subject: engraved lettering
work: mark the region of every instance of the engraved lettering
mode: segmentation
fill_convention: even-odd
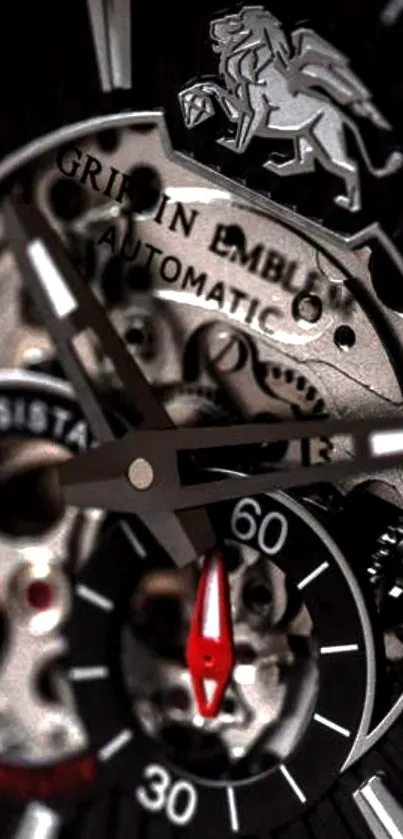
[[[170,283],[176,282],[181,272],[182,267],[180,260],[172,256],[168,256],[163,259],[161,263],[160,270],[161,275],[164,280]]]
[[[17,429],[21,430],[25,427],[26,417],[26,402],[22,399],[17,399],[15,403],[14,412],[14,425]]]
[[[112,191],[111,193],[112,188],[115,184],[116,178],[121,173],[116,169],[112,166],[111,165],[110,170],[111,174],[110,175],[107,185],[103,193],[105,195],[109,197],[113,198]]]
[[[297,261],[291,261],[288,265],[283,273],[282,280],[282,287],[286,290],[292,293],[297,293],[299,289],[291,283],[295,275],[298,265]]]
[[[251,300],[250,304],[244,319],[246,324],[250,325],[254,318],[257,310],[261,302],[257,299],[255,298]]]
[[[133,247],[131,251],[127,246],[130,244],[130,238],[131,240],[130,232],[128,232],[124,235],[120,251],[120,255],[124,261],[133,261],[137,258],[141,245],[141,241],[139,240],[132,242]]]
[[[196,276],[194,266],[190,265],[185,271],[184,277],[182,281],[182,289],[186,289],[189,287],[193,290],[195,290],[197,295],[199,296],[203,294],[207,279],[207,275],[203,272]]]
[[[219,308],[222,309],[224,305],[224,296],[225,290],[223,282],[217,282],[208,293],[206,296],[206,301],[212,301],[216,302]]]
[[[66,436],[65,441],[66,445],[75,445],[78,449],[83,451],[88,448],[88,427],[84,421],[80,420],[73,427]]]
[[[84,451],[93,440],[87,422],[82,419],[77,419],[77,415],[57,403],[50,403],[40,399],[28,399],[18,395],[10,397],[0,396],[0,433],[7,433],[14,431],[30,435],[47,437],[79,451]]]
[[[120,187],[118,192],[116,196],[116,201],[122,203],[125,193],[130,199],[130,194],[129,190],[131,183],[131,179],[129,175],[121,173],[122,179]]]
[[[144,246],[149,250],[148,260],[144,263],[144,269],[145,267],[148,271],[150,269],[155,255],[158,253],[160,256],[163,252],[161,249],[157,248],[152,245],[146,242]]]
[[[248,253],[246,245],[246,237],[243,242],[240,242],[233,246],[230,261],[233,262],[238,263],[247,269],[250,273],[254,274],[257,273],[260,261],[264,251],[264,246],[260,244],[255,245]]]
[[[74,146],[70,146],[58,152],[56,159],[57,165],[62,174],[68,177],[76,177],[78,168],[81,166],[82,150]],[[65,168],[65,158],[70,156],[72,152],[78,159],[68,161],[70,162],[69,169]]]
[[[209,250],[215,253],[220,256],[224,257],[229,256],[230,251],[230,247],[226,244],[227,228],[225,225],[219,224],[216,227],[214,234],[213,239],[209,246]],[[219,245],[225,245],[225,248],[219,248]]]
[[[66,423],[71,420],[72,415],[71,412],[61,407],[56,405],[53,409],[53,413],[55,418],[53,429],[53,434],[57,439],[61,439],[64,433],[65,429]]]
[[[178,202],[175,207],[169,228],[171,231],[175,231],[180,228],[185,237],[189,237],[193,230],[196,219],[200,212],[192,208],[189,213],[189,211],[182,203]]]
[[[236,272],[237,283],[231,286],[193,265],[188,265],[175,255],[142,240],[130,239],[130,234],[126,232],[119,249],[119,227],[109,226],[99,238],[98,244],[107,244],[113,254],[119,253],[125,261],[136,262],[146,269],[157,273],[160,284],[165,283],[204,299],[206,304],[214,304],[228,315],[249,326],[255,325],[266,334],[274,334],[273,322],[284,317],[277,305],[270,305],[270,291],[263,292],[263,299],[248,295],[245,275]],[[320,293],[325,307],[342,311],[345,317],[354,310],[354,301],[343,283],[332,283],[320,272],[315,269],[307,270],[305,275],[296,260],[290,260],[278,250],[249,242],[239,225],[217,224],[207,246],[210,251],[231,262],[236,262],[267,283],[277,284],[291,295],[300,292],[311,292]],[[168,202],[161,200],[156,216],[158,224],[165,223],[168,230],[174,226]],[[184,216],[179,212],[175,217],[178,230],[186,236],[195,223],[196,216],[186,215],[187,222],[183,225]]]
[[[84,185],[89,177],[91,187],[95,192],[100,192],[101,190],[96,180],[96,176],[102,172],[102,165],[100,161],[96,158],[90,155],[87,155],[87,158],[80,181]]]
[[[168,203],[169,199],[168,195],[163,194],[159,205],[156,213],[153,220],[157,223],[161,225],[164,217],[165,209]]]
[[[286,260],[280,253],[274,250],[269,250],[267,254],[265,263],[260,275],[264,279],[266,279],[272,282],[279,282],[282,278],[286,265]]]
[[[10,407],[10,401],[4,397],[0,399],[0,431],[7,431],[10,429],[12,422],[12,417]]]
[[[88,187],[97,193],[102,193],[120,203],[122,203],[125,194],[130,195],[131,176],[111,166],[107,166],[98,158],[88,153],[84,155],[85,162],[82,161],[84,150],[72,145],[65,148],[57,154],[56,159],[57,167],[64,176],[78,179],[79,183]],[[112,194],[117,187],[116,195]]]
[[[48,425],[48,418],[47,407],[45,403],[38,400],[35,400],[29,407],[28,419],[27,424],[29,430],[34,434],[43,434],[47,431]]]
[[[283,315],[277,307],[273,307],[267,306],[260,313],[258,319],[259,326],[262,331],[270,335],[274,334],[275,330],[269,326],[267,322],[270,317],[273,316],[278,319],[282,319]]]
[[[230,305],[229,311],[231,315],[237,313],[238,307],[240,302],[248,299],[248,295],[245,293],[231,286],[229,290],[233,296],[233,299]]]

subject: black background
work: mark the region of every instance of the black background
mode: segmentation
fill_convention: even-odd
[[[208,1],[184,4],[181,0],[135,0],[132,11],[133,91],[101,95],[85,0],[53,3],[44,2],[28,3],[23,0],[14,0],[3,5],[1,15],[0,87],[1,117],[1,156],[39,135],[68,123],[113,110],[161,106],[171,103],[177,91],[191,79],[207,73],[216,73],[216,56],[211,52],[208,36],[208,22],[211,16],[239,9],[239,4]],[[299,25],[310,25],[353,59],[354,70],[373,91],[375,100],[403,137],[403,109],[397,107],[403,96],[402,52],[403,16],[395,27],[380,27],[379,12],[386,3],[372,0],[340,0],[320,3],[310,0],[291,2],[272,0],[268,7],[284,24],[287,31]]]

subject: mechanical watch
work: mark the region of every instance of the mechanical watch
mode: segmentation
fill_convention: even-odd
[[[0,835],[8,839],[403,839],[403,0],[219,2],[92,0],[48,5],[15,2],[2,8],[0,178]]]

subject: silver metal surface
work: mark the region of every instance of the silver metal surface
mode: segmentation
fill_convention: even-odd
[[[269,383],[267,404],[273,406],[273,391],[280,413],[299,403],[298,381],[302,378],[319,395],[330,414],[337,416],[395,413],[402,404],[401,392],[385,351],[372,323],[363,310],[351,302],[344,282],[350,274],[373,296],[368,268],[369,249],[365,245],[372,237],[382,242],[400,269],[403,261],[376,223],[348,241],[235,184],[219,174],[213,176],[208,169],[172,151],[162,113],[151,113],[110,117],[63,129],[43,140],[40,150],[51,152],[57,143],[81,139],[92,128],[122,127],[143,122],[155,122],[156,130],[146,133],[122,131],[118,152],[101,154],[103,165],[117,165],[122,172],[129,171],[134,162],[154,166],[160,177],[167,204],[161,210],[166,211],[170,222],[178,199],[182,202],[187,220],[196,218],[197,236],[157,223],[152,212],[134,214],[136,241],[148,242],[171,258],[164,268],[158,253],[155,265],[159,278],[154,286],[159,347],[153,358],[141,362],[147,377],[157,385],[181,382],[184,347],[208,324],[220,322],[241,330],[252,341],[258,364],[293,371],[293,379],[281,393],[275,391],[273,379]],[[290,288],[266,280],[239,259],[236,247],[220,254],[226,248],[217,231],[219,224],[240,227],[246,232],[248,255],[263,242],[266,248],[260,257],[267,258],[267,249],[279,250],[298,264]],[[113,224],[120,244],[123,227],[120,209],[92,194],[93,204],[86,216],[75,223],[82,236],[99,234],[99,225]],[[316,322],[294,317],[292,305],[310,271],[315,273],[313,293],[321,299],[322,315]],[[48,199],[50,185],[59,177],[54,157],[50,156],[46,164],[40,167],[35,192],[40,205],[60,232],[62,228],[52,212]],[[263,318],[247,323],[250,303],[240,292],[274,307],[274,325],[262,329]],[[347,318],[357,341],[350,352],[341,352],[334,340],[334,331]],[[122,335],[138,312],[137,300],[112,312],[113,319]],[[3,163],[0,172],[9,172],[38,153],[40,145],[34,143]],[[400,316],[382,307],[378,305],[397,337],[402,340],[402,322]],[[203,366],[196,386],[208,389],[217,384]],[[80,141],[83,153],[101,156],[91,138]],[[187,395],[178,395],[174,411],[188,411]],[[91,372],[110,376],[110,372],[96,358]],[[101,266],[110,254],[107,244],[100,244],[98,250]],[[390,474],[387,479],[392,487],[402,488],[400,474]],[[361,739],[351,759],[367,747],[363,726]],[[186,288],[181,287],[182,278],[191,265],[194,269]],[[333,306],[328,289],[338,289],[339,305]],[[42,354],[49,356],[51,349],[42,335]],[[203,272],[207,275],[201,294],[197,279]],[[8,277],[16,275],[11,262]],[[217,233],[215,250],[210,246]],[[175,287],[177,270],[180,287]],[[35,351],[35,340],[29,352]]]
[[[130,89],[132,84],[131,47],[131,5],[130,0],[87,0],[87,5],[101,86],[104,93],[115,89],[123,88]]]
[[[166,204],[164,223],[156,223],[154,214],[135,216],[135,231],[125,252],[143,248],[127,266],[145,264],[149,244],[163,252],[154,256],[152,266],[155,273],[154,294],[161,301],[160,314],[163,333],[158,362],[167,359],[165,368],[156,371],[152,364],[147,370],[152,377],[180,379],[179,363],[172,369],[172,334],[177,320],[181,325],[181,333],[195,331],[207,318],[224,319],[260,338],[267,348],[267,356],[295,369],[304,364],[312,383],[333,411],[345,412],[350,405],[366,411],[373,409],[379,394],[379,410],[386,410],[388,402],[401,405],[401,394],[386,353],[367,316],[354,302],[344,286],[346,274],[315,244],[303,240],[285,227],[237,202],[234,195],[224,202],[211,200],[206,204],[191,200],[186,206],[186,217],[196,219],[190,235],[184,237],[179,223],[171,230],[176,204],[171,200]],[[158,172],[164,192],[186,186],[190,200],[192,184],[197,189],[201,181],[167,159],[160,131],[144,133],[122,132],[118,152],[101,154],[104,165],[118,165],[121,171],[129,171],[135,161],[140,165],[145,161]],[[304,287],[309,275],[315,293],[323,303],[323,314],[316,324],[297,323],[292,315],[292,302]],[[256,269],[245,267],[236,249],[226,248],[217,233],[218,225],[241,227],[246,236],[245,250],[250,254],[264,243]],[[59,224],[49,203],[50,187],[61,175],[54,163],[38,176],[36,187],[37,200],[54,225]],[[273,279],[264,279],[259,275],[271,251],[288,257],[284,277],[288,267],[297,263],[292,277],[279,282],[273,267]],[[334,252],[334,258],[364,283],[368,275],[365,253],[348,259],[345,249]],[[341,353],[333,341],[334,330],[345,318],[356,334],[356,345],[351,353]],[[116,325],[122,331],[137,311],[138,302],[135,297],[120,311],[118,306],[112,313]],[[113,223],[116,239],[115,253],[119,254],[126,228],[124,220],[120,215]],[[100,242],[97,251],[101,267],[112,254],[110,245]],[[92,140],[82,146],[88,155],[100,154]],[[89,200],[96,206],[102,205],[102,197],[89,190]],[[262,302],[249,323],[251,301],[256,299]],[[99,243],[100,231],[87,230],[87,235]],[[172,309],[174,313],[164,328],[164,313]],[[393,328],[403,330],[397,316],[393,321]],[[270,311],[262,321],[262,312],[269,304]],[[211,249],[214,242],[217,251],[223,251],[224,256]],[[165,257],[173,261],[163,267]],[[106,222],[101,231],[107,230],[109,226]]]
[[[297,29],[288,36],[279,20],[263,7],[245,6],[239,12],[213,20],[210,24],[210,36],[214,52],[219,54],[219,71],[223,86],[210,81],[194,83],[179,94],[185,126],[192,128],[214,115],[213,99],[219,104],[228,120],[236,125],[236,132],[218,139],[217,143],[238,154],[243,154],[254,137],[269,139],[280,138],[292,139],[294,144],[294,158],[280,163],[270,158],[262,166],[280,176],[292,176],[315,171],[317,160],[327,171],[345,181],[345,192],[336,196],[335,203],[351,212],[357,212],[362,206],[358,164],[349,153],[345,136],[347,127],[353,133],[366,166],[373,176],[378,178],[390,175],[401,167],[403,158],[399,152],[393,153],[382,168],[376,169],[369,158],[359,127],[339,106],[350,109],[353,114],[368,119],[379,128],[389,131],[391,127],[372,103],[370,93],[350,68],[348,59],[311,29]],[[253,65],[253,75],[246,69]]]
[[[374,839],[403,839],[403,808],[392,795],[381,778],[375,775],[367,780],[353,795],[354,800],[362,815]]]
[[[133,698],[134,712],[148,733],[157,736],[160,728],[170,723],[196,727],[205,734],[212,733],[219,737],[234,762],[246,756],[257,740],[265,736],[264,749],[284,760],[298,740],[315,697],[317,676],[314,658],[308,665],[292,653],[288,641],[288,635],[304,637],[308,648],[312,624],[306,609],[303,605],[297,615],[281,631],[277,626],[285,613],[288,601],[284,574],[272,563],[263,561],[259,553],[242,545],[239,555],[239,568],[229,575],[234,643],[236,649],[243,649],[250,662],[240,663],[235,667],[222,709],[216,717],[204,720],[199,716],[187,668],[177,661],[154,656],[152,651],[125,632],[123,650],[125,676],[129,691]],[[183,636],[186,637],[196,581],[195,574],[188,570],[182,574],[165,572],[145,574],[144,581],[133,597],[142,597],[176,596],[181,607]],[[255,616],[243,605],[242,590],[253,574],[253,579],[268,587],[272,594],[271,619]],[[290,680],[293,685],[294,715],[282,718],[285,700],[290,698]],[[179,692],[186,700],[186,708],[170,706],[170,696]],[[157,706],[154,702],[154,692],[157,696],[160,689],[166,698]]]
[[[57,673],[53,676],[55,701],[50,701],[40,694],[38,684],[41,673],[66,651],[66,645],[61,635],[61,626],[68,613],[70,606],[69,590],[61,570],[53,567],[44,559],[45,551],[37,546],[35,559],[18,567],[4,592],[9,636],[7,646],[3,654],[0,676],[0,747],[3,760],[12,762],[21,760],[38,763],[47,762],[59,757],[73,754],[85,745],[85,735],[74,708],[71,696],[61,681],[63,677]],[[46,583],[51,588],[53,603],[50,608],[39,610],[31,609],[26,599],[30,583],[36,581]]]
[[[267,198],[215,171],[182,153],[173,150],[167,128],[163,111],[157,109],[151,111],[133,112],[96,117],[71,125],[63,126],[27,144],[17,151],[6,156],[0,164],[0,180],[7,177],[25,164],[60,145],[108,128],[115,128],[152,122],[158,127],[167,158],[176,161],[181,168],[197,174],[200,188],[200,178],[208,190],[215,189],[218,197],[230,194],[238,197],[247,202],[250,207],[268,212],[274,218],[287,223],[296,231],[315,237],[324,244],[353,251],[377,241],[383,247],[399,270],[403,273],[403,257],[381,226],[376,222],[370,224],[358,233],[348,237],[330,231],[311,219],[303,217],[294,211]]]
[[[198,713],[187,668],[181,663],[159,655],[145,643],[137,640],[129,630],[124,631],[123,662],[126,683],[133,700],[134,712],[147,733],[157,737],[159,731],[170,723],[198,727],[202,733],[213,733],[219,737],[233,762],[245,757],[256,741],[261,741],[261,751],[267,751],[281,761],[286,759],[297,743],[314,707],[317,685],[317,670],[313,649],[302,667],[288,645],[288,635],[304,637],[308,648],[312,623],[304,605],[288,625],[279,630],[276,625],[285,613],[287,600],[284,575],[275,565],[250,548],[239,546],[239,566],[229,574],[234,642],[235,648],[244,649],[250,663],[236,665],[225,699],[232,706],[227,709],[225,701],[219,714],[213,719],[203,719]],[[366,696],[361,721],[344,769],[355,760],[368,732],[374,701],[375,661],[372,631],[367,611],[358,585],[344,557],[324,529],[308,511],[295,501],[282,493],[273,493],[273,497],[289,508],[318,533],[344,574],[356,604],[363,628],[367,666]],[[176,597],[181,611],[181,634],[186,639],[197,576],[194,568],[181,572],[157,572],[145,573],[143,582],[133,596],[133,609],[135,613],[137,600],[165,596]],[[242,591],[251,573],[270,586],[273,599],[270,623],[266,615],[263,631],[261,621],[244,607]],[[293,700],[294,714],[282,717],[285,701],[291,690]],[[171,696],[181,696],[179,705],[171,704]],[[321,720],[322,724],[335,727],[333,721]],[[154,702],[154,694],[160,697],[158,704]]]
[[[72,508],[67,508],[61,517],[41,535],[15,537],[0,530],[0,590],[6,631],[1,650],[0,683],[0,755],[3,762],[43,763],[71,756],[86,745],[86,734],[77,714],[69,685],[57,662],[67,649],[63,633],[63,626],[71,606],[71,593],[63,567],[73,548],[78,565],[84,560],[92,548],[100,520],[99,511],[89,511],[83,516]],[[57,418],[49,413],[41,415],[41,434],[4,449],[6,425],[12,428],[13,422],[2,397],[0,404],[0,423],[3,435],[0,463],[0,480],[4,482],[33,468],[68,456],[63,446],[54,444]],[[23,397],[24,392],[37,393],[39,405],[40,395],[72,400],[72,392],[68,385],[47,375],[8,369],[0,369],[0,386]],[[48,586],[50,604],[36,607],[28,600],[31,584],[38,582]],[[47,697],[40,686],[40,677],[44,677],[47,670],[52,697]]]
[[[142,490],[147,489],[152,485],[154,478],[154,474],[152,464],[143,458],[138,458],[129,466],[128,477],[130,482],[135,489]]]

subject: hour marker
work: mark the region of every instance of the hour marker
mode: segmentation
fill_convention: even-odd
[[[106,611],[111,611],[113,608],[113,602],[97,592],[90,588],[80,583],[76,588],[76,592],[78,596],[96,606]]]
[[[61,824],[60,815],[40,802],[32,802],[26,809],[18,824],[17,829],[13,836],[13,839],[54,839],[59,833],[59,828]]]
[[[319,576],[329,567],[329,563],[325,561],[313,571],[304,578],[297,586],[299,590],[303,589]]]
[[[349,652],[358,651],[360,645],[356,644],[345,644],[347,645],[324,646],[320,648],[320,655],[337,654],[347,653]]]
[[[381,22],[385,25],[394,25],[397,21],[401,15],[403,11],[403,0],[389,0],[385,7],[382,11],[381,16]]]
[[[291,788],[300,801],[304,804],[307,800],[306,797],[292,776],[289,772],[285,765],[281,764],[280,766],[280,770]]]
[[[202,622],[202,632],[204,636],[218,641],[220,637],[220,596],[218,572],[217,564],[213,561],[210,565],[207,573],[204,608]]]
[[[403,809],[379,777],[373,776],[353,794],[353,798],[375,839],[403,839]]]
[[[147,557],[147,553],[144,547],[140,541],[126,521],[122,520],[120,523],[122,529],[131,545],[139,557],[143,559]]]
[[[239,821],[236,801],[235,794],[233,787],[227,786],[227,795],[231,829],[234,833],[239,831]]]
[[[87,5],[101,86],[104,92],[108,92],[114,89],[130,89],[132,80],[131,51],[131,0],[87,0]]]
[[[49,301],[57,316],[61,318],[66,317],[77,309],[77,302],[71,293],[58,269],[49,252],[41,240],[37,239],[31,242],[27,247],[27,255],[36,272]]]
[[[345,728],[322,716],[318,714],[315,714],[314,717],[315,720],[322,725],[339,733],[346,737],[350,736],[351,732]]]
[[[129,729],[124,729],[115,737],[98,751],[98,757],[100,761],[107,761],[125,746],[133,737],[133,732]]]
[[[369,438],[370,447],[372,455],[377,456],[403,452],[403,431],[399,430],[391,432],[390,431],[378,432],[371,434]]]
[[[92,667],[80,667],[72,668],[69,672],[69,678],[73,681],[89,681],[107,678],[109,676],[109,672],[108,668],[101,666],[96,666]]]

